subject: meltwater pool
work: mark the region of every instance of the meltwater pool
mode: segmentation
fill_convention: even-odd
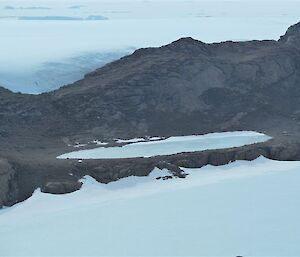
[[[178,136],[156,141],[150,141],[133,143],[121,146],[107,147],[101,147],[93,149],[75,151],[61,155],[56,158],[61,159],[115,159],[124,158],[151,157],[156,156],[169,155],[186,152],[191,152],[215,149],[221,149],[234,147],[238,147],[251,144],[263,142],[272,138],[264,134],[252,131],[239,131],[237,132],[230,132],[214,133],[202,135]]]

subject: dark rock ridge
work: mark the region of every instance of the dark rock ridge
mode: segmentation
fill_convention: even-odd
[[[208,163],[216,165],[223,164],[236,159],[252,159],[262,154],[269,158],[284,160],[299,160],[300,94],[300,22],[287,30],[286,34],[277,41],[272,40],[240,42],[227,42],[208,44],[189,38],[182,38],[168,45],[157,48],[140,49],[85,76],[82,80],[49,93],[38,95],[17,94],[0,87],[0,205],[9,205],[28,198],[36,187],[41,187],[44,192],[59,193],[70,192],[79,188],[78,179],[85,175],[91,175],[100,181],[107,182],[126,176],[148,174],[154,165],[166,163],[175,170],[179,166],[201,166]],[[268,143],[235,149],[211,151],[145,159],[141,158],[125,160],[93,160],[80,163],[70,160],[56,160],[56,156],[74,149],[67,144],[84,143],[97,139],[104,140],[150,136],[164,136],[198,134],[212,132],[233,130],[256,130],[270,135],[275,138]]]

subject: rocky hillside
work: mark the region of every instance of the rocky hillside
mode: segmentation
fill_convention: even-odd
[[[196,134],[218,131],[235,130],[253,130],[262,131],[279,138],[283,133],[294,137],[288,142],[297,142],[299,136],[300,106],[300,23],[290,27],[278,41],[269,41],[227,42],[208,44],[189,38],[183,38],[161,48],[148,48],[138,50],[134,53],[86,75],[84,79],[49,93],[38,95],[16,94],[2,88],[0,90],[0,154],[3,171],[0,171],[0,184],[5,184],[6,191],[0,192],[0,203],[9,203],[25,199],[38,186],[44,187],[49,181],[57,184],[62,192],[78,188],[77,180],[66,175],[76,165],[70,161],[60,166],[63,161],[59,161],[54,158],[68,149],[67,145],[78,141],[83,143],[95,139],[109,140],[117,137],[126,138],[145,136],[162,136]],[[118,169],[112,171],[105,181],[113,180]],[[99,161],[94,164],[103,174],[103,162]],[[67,190],[69,181],[76,183]],[[131,175],[128,169],[122,176]],[[299,155],[285,158],[300,158]],[[82,175],[80,167],[76,170]],[[68,184],[61,184],[62,179]],[[130,167],[132,172],[137,169]]]
[[[0,93],[1,100],[1,132],[14,136],[37,127],[36,134],[43,136],[70,136],[100,138],[129,137],[149,135],[166,135],[196,133],[244,128],[261,128],[261,121],[273,123],[274,119],[289,118],[300,120],[300,90],[298,86],[300,79],[300,54],[299,50],[300,24],[296,24],[288,29],[287,33],[278,41],[227,42],[215,44],[206,44],[191,38],[183,38],[168,45],[158,48],[139,49],[134,53],[89,74],[82,80],[50,93],[37,96],[14,94],[2,89]],[[266,130],[270,125],[266,123]]]

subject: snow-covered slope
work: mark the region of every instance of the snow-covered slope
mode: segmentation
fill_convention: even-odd
[[[0,84],[17,91],[37,93],[47,91],[81,78],[86,73],[108,62],[121,56],[132,52],[136,48],[163,45],[182,37],[189,36],[207,42],[230,40],[267,39],[277,39],[282,35],[289,25],[296,23],[299,18],[298,12],[300,5],[300,1],[185,1],[181,0],[171,1],[163,0],[137,1],[102,1],[82,0],[77,1],[33,0],[2,0],[0,4],[0,36],[1,40],[0,73]]]
[[[140,178],[134,177],[127,178],[105,185],[97,183],[89,177],[85,177],[83,188],[79,191],[65,195],[52,195],[44,194],[37,190],[31,198],[22,203],[0,211],[0,237],[1,247],[0,256],[144,256],[298,256],[300,252],[300,224],[299,220],[300,192],[300,162],[278,162],[261,157],[251,162],[239,161],[220,167],[207,166],[200,169],[184,169],[190,175],[185,179],[155,180],[156,177],[168,174],[166,170],[155,169],[149,177]]]

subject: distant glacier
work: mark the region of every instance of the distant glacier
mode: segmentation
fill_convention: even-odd
[[[299,21],[300,1],[263,1],[258,4],[254,1],[185,1],[181,0],[169,1],[133,1],[129,4],[123,1],[79,1],[75,3],[70,1],[32,0],[28,1],[4,0],[0,2],[0,35],[1,39],[0,52],[0,84],[16,92],[39,93],[52,90],[81,78],[88,72],[124,55],[131,53],[135,49],[142,47],[157,47],[187,36],[209,43],[227,40],[278,39],[286,30],[289,25]]]
[[[122,51],[93,53],[87,53],[74,57],[67,58],[63,60],[55,62],[48,62],[40,64],[37,68],[27,72],[18,71],[10,73],[11,72],[6,73],[0,70],[0,84],[5,87],[15,92],[31,93],[36,94],[51,91],[63,86],[74,82],[83,78],[85,74],[93,71],[96,69],[101,67],[109,62],[116,60],[125,55],[132,53],[133,49],[123,49]]]

